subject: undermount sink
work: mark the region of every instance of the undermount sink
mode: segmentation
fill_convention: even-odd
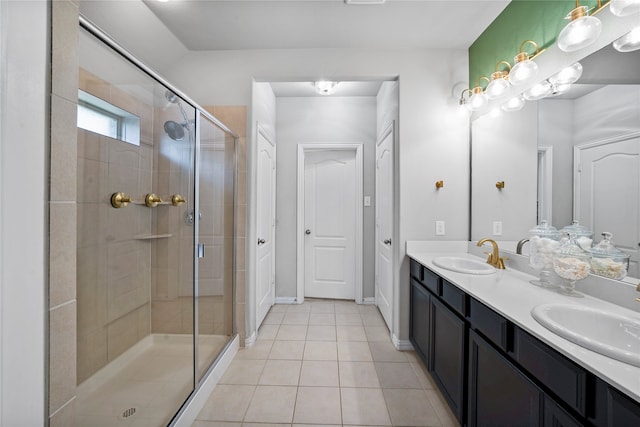
[[[531,316],[543,326],[558,335],[581,346],[614,359],[640,367],[640,319],[621,315],[608,311],[575,305],[561,304],[545,304],[532,308]]]
[[[450,256],[446,256],[444,257],[440,257],[433,259],[433,264],[438,267],[457,272],[469,274],[482,275],[492,274],[496,272],[496,269],[490,265],[484,262],[467,258]]]

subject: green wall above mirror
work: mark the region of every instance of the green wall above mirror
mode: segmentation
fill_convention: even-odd
[[[476,81],[482,76],[490,77],[494,71],[497,63],[504,60],[508,62],[513,66],[514,58],[520,50],[521,43],[527,40],[532,40],[539,46],[540,50],[546,49],[555,44],[558,34],[568,22],[564,18],[576,5],[576,0],[513,0],[469,48],[469,88],[476,86]],[[597,0],[582,0],[579,6],[597,7]],[[524,49],[529,53],[534,53],[534,47],[528,43]],[[601,1],[605,5],[608,0]]]

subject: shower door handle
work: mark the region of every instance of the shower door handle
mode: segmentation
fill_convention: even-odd
[[[198,244],[197,249],[198,258],[204,258],[205,256],[205,245],[203,244]]]

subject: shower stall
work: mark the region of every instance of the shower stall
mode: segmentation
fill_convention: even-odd
[[[236,135],[211,115],[123,51],[86,21],[80,30],[79,57],[77,154],[77,260],[76,282],[77,306],[76,425],[81,426],[122,425],[163,426],[171,423],[235,336],[234,317],[234,275],[236,192]]]

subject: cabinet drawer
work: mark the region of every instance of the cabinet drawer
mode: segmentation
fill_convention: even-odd
[[[587,375],[586,371],[540,341],[522,330],[516,327],[514,337],[514,355],[517,362],[568,405],[582,415],[585,415],[586,379]]]
[[[411,276],[415,278],[422,283],[423,279],[423,274],[422,276],[423,267],[420,263],[412,259],[410,261],[410,272]]]
[[[511,342],[508,331],[508,321],[500,315],[473,298],[470,298],[469,305],[469,313],[468,317],[472,327],[478,331],[501,349],[507,351],[509,342]]]
[[[464,292],[449,282],[443,279],[442,282],[442,290],[441,295],[443,300],[455,311],[462,316],[466,316],[466,296]]]
[[[436,274],[430,270],[423,266],[423,280],[422,282],[430,291],[439,296],[440,294],[440,277]]]

